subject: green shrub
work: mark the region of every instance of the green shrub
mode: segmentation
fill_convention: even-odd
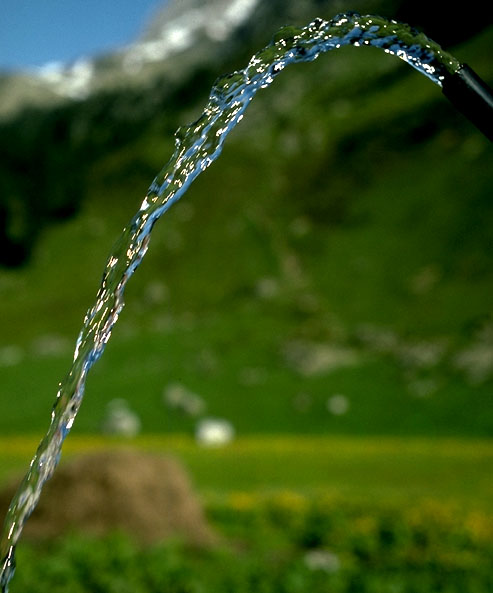
[[[209,516],[223,536],[222,544],[212,549],[192,549],[178,540],[143,548],[122,533],[95,539],[76,534],[43,545],[25,544],[19,548],[18,571],[12,585],[12,593],[56,593],[66,591],[73,593],[207,593],[305,593],[486,593],[493,590],[491,559],[493,552],[493,518],[485,514],[460,512],[459,508],[423,502],[413,508],[357,506],[332,498],[315,502],[293,493],[285,492],[273,495],[236,494],[209,505]]]

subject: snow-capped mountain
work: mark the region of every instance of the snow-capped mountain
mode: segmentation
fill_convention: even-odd
[[[195,62],[200,62],[212,58],[220,44],[224,43],[235,31],[249,19],[261,0],[211,0],[204,2],[197,0],[170,0],[157,13],[141,37],[133,43],[110,54],[105,54],[92,58],[82,57],[72,63],[51,62],[31,72],[22,72],[0,76],[0,116],[10,114],[27,105],[39,105],[66,100],[81,100],[98,91],[141,83],[158,73],[175,78],[180,75],[182,64],[190,67]],[[178,57],[190,53],[193,48],[193,54],[177,62]]]

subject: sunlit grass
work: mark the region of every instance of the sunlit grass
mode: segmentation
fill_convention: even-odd
[[[464,508],[492,510],[493,486],[490,475],[493,459],[493,443],[487,440],[363,437],[283,437],[269,436],[243,437],[224,447],[201,447],[190,437],[179,435],[168,436],[148,435],[129,440],[87,436],[72,436],[66,441],[62,462],[74,455],[109,447],[134,446],[143,450],[174,455],[181,459],[189,471],[193,482],[205,497],[229,496],[240,491],[258,496],[286,490],[310,497],[336,496],[347,501],[363,503],[399,503],[408,505],[420,500],[431,500],[457,504]],[[37,445],[36,437],[26,436],[0,439],[0,479],[11,473],[24,470]]]

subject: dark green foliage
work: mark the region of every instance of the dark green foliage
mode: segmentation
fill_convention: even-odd
[[[70,110],[38,111],[33,109],[22,112],[22,124],[17,120],[0,123],[0,264],[14,267],[23,263],[28,258],[41,230],[51,221],[67,219],[75,214],[79,207],[84,190],[84,170],[81,166],[80,154]]]

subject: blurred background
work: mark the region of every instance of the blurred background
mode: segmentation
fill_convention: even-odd
[[[492,145],[445,100],[438,87],[397,59],[371,48],[344,48],[309,63],[288,67],[272,86],[259,93],[217,160],[155,227],[147,257],[127,288],[125,308],[104,355],[91,372],[83,404],[66,447],[68,461],[90,450],[131,444],[137,452],[172,453],[189,473],[214,529],[223,534],[207,560],[212,569],[202,590],[193,577],[204,572],[203,555],[191,557],[176,543],[158,550],[166,556],[155,590],[319,591],[488,591],[493,585],[487,559],[492,543],[493,324],[491,302],[493,283]],[[57,385],[69,369],[77,333],[97,291],[104,264],[115,240],[138,208],[150,182],[173,152],[175,129],[198,118],[217,76],[242,68],[283,24],[301,25],[351,9],[410,22],[492,84],[493,8],[474,1],[455,9],[443,2],[295,0],[151,0],[144,2],[5,2],[0,30],[0,480],[26,465],[47,427]],[[138,566],[148,563],[127,540],[97,540],[88,558],[98,569],[80,590],[113,590],[95,574],[111,574],[118,550]],[[88,552],[81,539],[71,535],[58,549],[58,579],[68,587],[76,560]],[[36,582],[34,569],[19,568],[18,590],[57,591],[52,581]],[[40,550],[26,548],[26,563],[34,567]],[[233,552],[224,550],[224,534],[236,540]],[[158,580],[152,564],[146,571]]]

